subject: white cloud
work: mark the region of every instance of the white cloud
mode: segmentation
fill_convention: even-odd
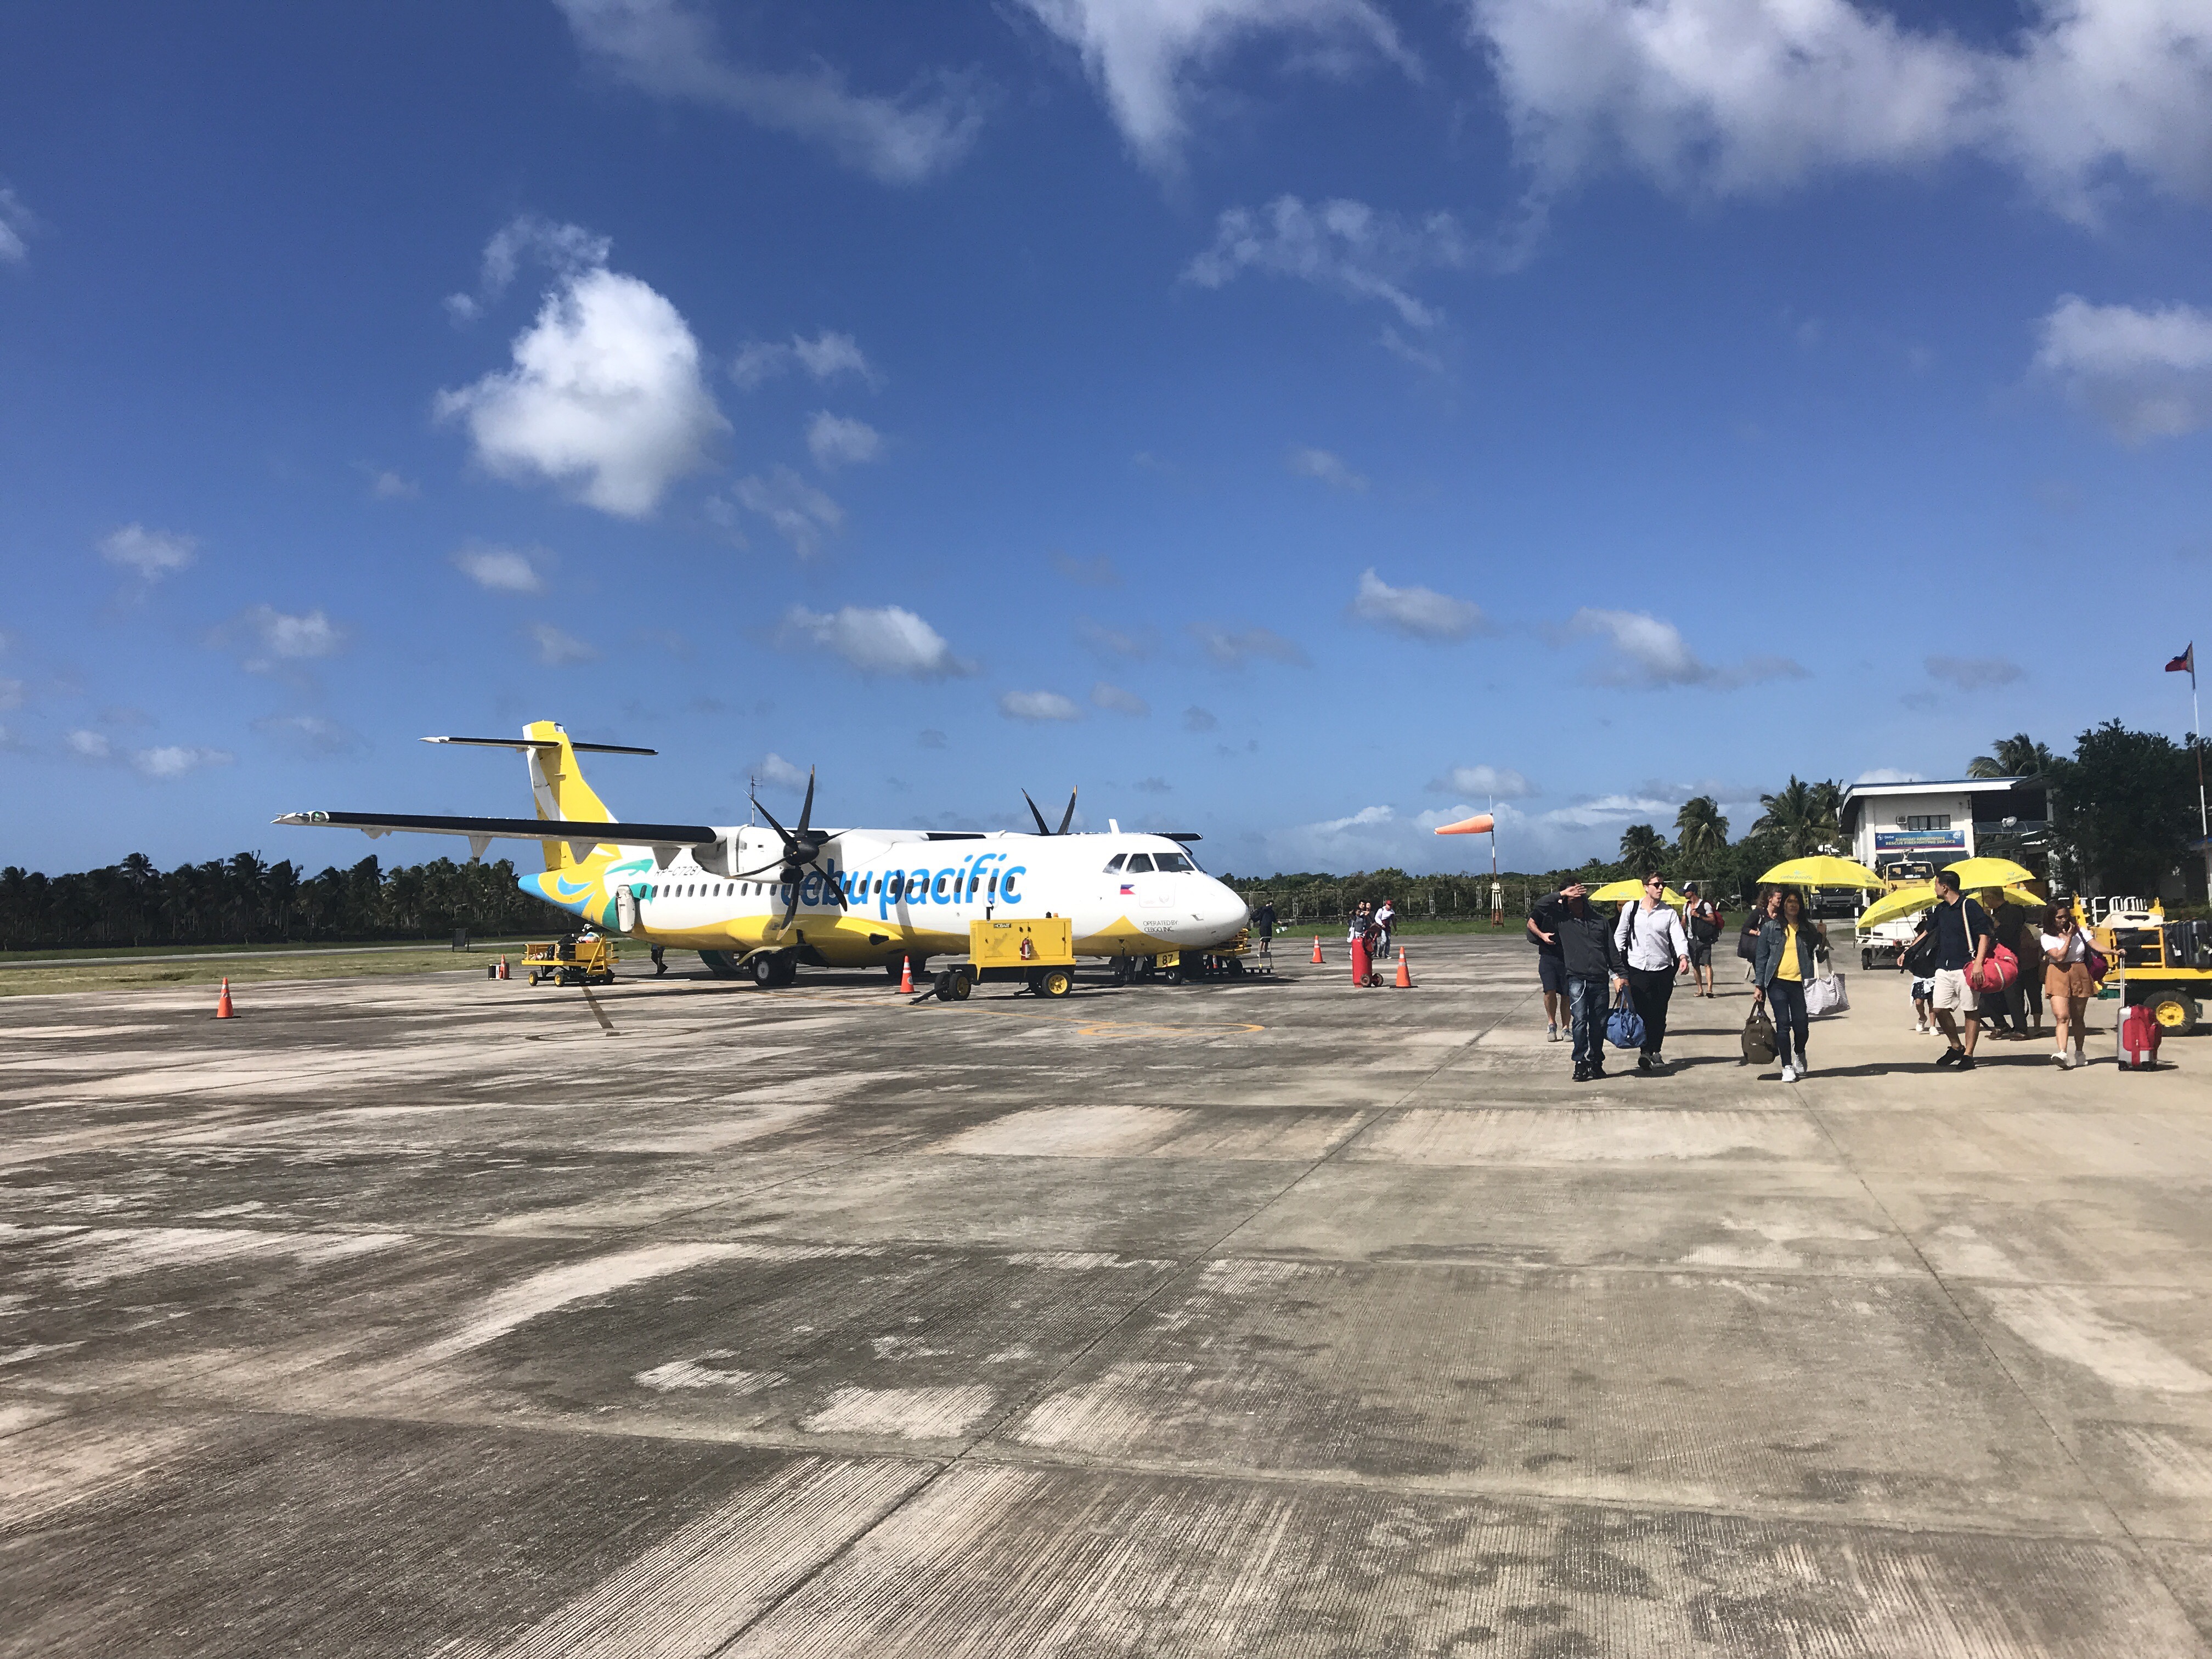
[[[149,584],[190,566],[195,562],[198,540],[192,537],[164,531],[150,531],[135,521],[112,532],[98,544],[102,557],[110,562],[133,571]]]
[[[738,498],[747,508],[768,519],[802,556],[810,557],[818,551],[823,533],[842,528],[843,514],[837,503],[787,466],[779,464],[771,468],[766,477],[750,476],[739,481],[733,489]]]
[[[1132,787],[1140,792],[1156,794],[1172,793],[1173,786],[1164,779],[1155,776],[1150,776],[1137,781]]]
[[[473,543],[453,553],[450,562],[479,586],[491,592],[536,594],[544,591],[544,581],[528,554],[518,549]]]
[[[2176,436],[2212,423],[2212,313],[2179,303],[2146,310],[2123,305],[2098,306],[2067,295],[2042,321],[2035,368],[2060,379],[2073,398],[2095,413],[2122,440],[2135,443],[2151,437]]]
[[[501,477],[539,477],[571,485],[586,504],[630,519],[647,516],[675,479],[707,466],[710,445],[729,428],[701,378],[698,345],[676,307],[642,281],[593,265],[567,270],[547,295],[534,323],[513,341],[514,367],[436,398],[439,416],[466,420],[481,464]]]
[[[236,623],[269,657],[293,660],[315,659],[334,654],[343,644],[344,631],[331,622],[320,608],[299,616],[284,613],[262,604],[243,612]]]
[[[1288,465],[1293,472],[1321,481],[1334,488],[1362,494],[1369,489],[1369,479],[1352,470],[1341,459],[1329,451],[1311,447],[1295,447],[1289,452]]]
[[[353,753],[363,746],[358,734],[337,721],[313,714],[269,717],[252,722],[255,730],[276,739],[295,750],[313,757]]]
[[[1924,774],[1887,768],[1874,768],[1863,772],[1852,780],[1852,787],[1865,785],[1923,781]]]
[[[1073,700],[1059,693],[1048,690],[1007,691],[999,696],[998,703],[1001,714],[1009,718],[1030,721],[1066,721],[1081,719],[1081,710]]]
[[[751,769],[751,775],[760,783],[784,790],[795,791],[803,790],[808,781],[810,774],[771,750]]]
[[[1363,573],[1349,613],[1356,618],[1413,638],[1435,641],[1459,641],[1485,629],[1487,623],[1480,605],[1419,586],[1395,587],[1382,581],[1371,567]]]
[[[1540,792],[1518,770],[1482,765],[1454,767],[1427,786],[1431,791],[1489,800],[1509,800],[1532,798]]]
[[[65,734],[64,744],[70,752],[81,758],[96,762],[104,762],[112,757],[112,744],[105,734],[87,729],[75,729]]]
[[[597,648],[551,624],[541,622],[529,626],[526,634],[536,644],[540,662],[546,666],[559,667],[597,660],[601,654]]]
[[[1791,659],[1756,654],[1731,667],[1707,665],[1694,653],[1675,625],[1646,613],[1586,607],[1577,611],[1567,626],[1571,634],[1599,636],[1609,641],[1610,649],[1592,664],[1589,677],[1594,684],[1658,689],[1680,685],[1728,689],[1772,679],[1807,678],[1807,671]]]
[[[1977,48],[1849,0],[1465,0],[1471,27],[1494,65],[1518,148],[1546,189],[1618,161],[1674,191],[1719,193],[1771,191],[1832,168],[1912,168],[1972,152],[2011,165],[2061,213],[2093,217],[2097,191],[2115,171],[2126,170],[2176,193],[2201,196],[2212,181],[2212,17],[2200,0],[2032,0],[2029,26],[2006,48]]]
[[[383,470],[374,474],[371,487],[373,496],[380,500],[411,500],[419,497],[420,489],[417,484],[393,471]]]
[[[806,646],[831,652],[865,673],[928,679],[972,675],[976,665],[957,656],[941,635],[917,614],[897,606],[871,608],[846,606],[833,613],[815,613],[796,605],[787,612],[779,630],[779,640],[787,646]]]
[[[1218,216],[1214,244],[1191,261],[1183,279],[1208,289],[1220,289],[1248,270],[1291,276],[1357,298],[1382,301],[1407,326],[1427,330],[1441,320],[1441,314],[1408,292],[1405,283],[1424,269],[1458,269],[1474,262],[1478,251],[1449,214],[1437,213],[1413,220],[1347,199],[1332,199],[1310,207],[1298,197],[1285,195],[1264,209],[1233,208]]]
[[[1310,666],[1310,660],[1301,647],[1263,626],[1231,631],[1211,624],[1193,623],[1189,629],[1209,658],[1221,665],[1240,668],[1254,658],[1264,659],[1297,666]]]
[[[844,164],[888,184],[917,183],[954,165],[970,146],[981,121],[981,99],[963,79],[947,75],[927,76],[897,100],[848,91],[838,74],[825,66],[799,74],[758,70],[723,58],[709,17],[676,0],[556,0],[582,49],[624,81],[653,95],[723,107],[763,127],[819,144]]]
[[[1965,658],[1946,655],[1930,655],[1924,661],[1929,677],[1966,691],[1982,690],[2013,683],[2021,678],[2024,672],[2019,665],[2002,658]]]
[[[0,263],[21,264],[27,259],[27,236],[37,228],[37,222],[15,191],[8,187],[0,187]]]
[[[798,366],[819,382],[851,374],[873,386],[879,380],[853,336],[823,329],[811,341],[794,333],[787,343],[750,341],[741,346],[728,367],[731,377],[743,389],[750,391]]]
[[[1091,702],[1098,708],[1139,717],[1150,714],[1150,706],[1145,699],[1135,692],[1102,680],[1095,684],[1091,693]]]
[[[883,441],[876,429],[858,419],[836,416],[824,410],[812,416],[806,428],[806,443],[817,466],[828,471],[840,465],[868,463],[879,458]]]
[[[203,767],[231,763],[235,757],[228,751],[198,746],[166,745],[134,750],[130,758],[131,766],[144,776],[159,781],[172,781]]]
[[[1149,167],[1172,169],[1188,131],[1188,106],[1202,96],[1193,73],[1261,34],[1293,33],[1323,46],[1324,53],[1306,52],[1304,61],[1320,66],[1346,69],[1352,60],[1346,50],[1382,56],[1413,73],[1417,68],[1387,15],[1366,0],[1021,0],[1051,33],[1077,49],[1132,150]]]

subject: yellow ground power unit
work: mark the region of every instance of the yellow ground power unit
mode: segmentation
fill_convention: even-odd
[[[969,961],[963,968],[951,971],[954,982],[950,988],[954,1000],[964,1000],[976,982],[1025,982],[1036,993],[1051,998],[1065,997],[1073,990],[1075,959],[1071,921],[1065,917],[977,921],[969,924]]]

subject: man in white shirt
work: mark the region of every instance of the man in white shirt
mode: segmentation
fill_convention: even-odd
[[[1656,872],[1644,877],[1643,896],[1626,906],[1615,929],[1615,941],[1626,964],[1624,978],[1616,980],[1615,989],[1627,988],[1645,1029],[1638,1068],[1642,1075],[1656,1074],[1665,1064],[1662,1054],[1668,1004],[1677,973],[1688,971],[1691,945],[1679,915],[1665,902],[1664,877]]]

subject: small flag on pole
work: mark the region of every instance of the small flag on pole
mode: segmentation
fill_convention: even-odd
[[[2194,679],[2193,641],[2184,653],[2170,660],[2166,665],[2165,672],[2179,672],[2189,673]]]

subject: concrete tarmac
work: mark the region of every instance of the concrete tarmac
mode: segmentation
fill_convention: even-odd
[[[461,975],[258,986],[218,1024],[209,991],[15,999],[0,1053],[0,1656],[2081,1656],[2212,1654],[2212,1043],[2176,1042],[2155,1076],[2120,1074],[2106,1030],[2087,1071],[2057,1071],[2042,1043],[1993,1043],[1972,1075],[1936,1070],[1896,975],[1850,974],[1853,1011],[1815,1024],[1806,1083],[1738,1064],[1746,994],[1728,963],[1720,1000],[1675,997],[1671,1075],[1579,1085],[1545,1033],[1526,946],[1474,936],[1414,941],[1415,990],[1362,992],[1287,940],[1273,980],[908,1006],[875,976],[812,975],[787,992],[673,975],[586,993]]]

